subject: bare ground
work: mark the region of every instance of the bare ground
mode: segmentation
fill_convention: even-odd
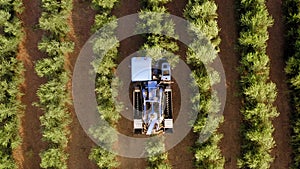
[[[221,30],[220,32],[220,36],[222,40],[220,46],[221,52],[220,50],[219,56],[222,62],[226,75],[227,95],[225,108],[223,113],[224,117],[224,123],[220,126],[219,131],[224,136],[220,144],[221,149],[226,161],[225,164],[225,169],[232,169],[237,168],[237,159],[240,153],[240,142],[241,144],[239,129],[240,131],[241,117],[240,111],[241,105],[241,99],[238,95],[239,88],[238,83],[239,77],[239,73],[237,72],[237,68],[239,65],[239,60],[240,58],[235,49],[237,38],[237,30],[235,14],[235,0],[216,0],[218,7],[218,24]]]
[[[22,90],[24,94],[22,98],[22,103],[26,106],[25,113],[21,120],[21,137],[23,138],[23,142],[18,150],[17,162],[20,169],[25,168],[39,168],[40,158],[39,153],[46,145],[41,140],[41,130],[39,118],[43,111],[32,105],[33,102],[37,102],[38,100],[36,93],[37,90],[40,85],[45,82],[45,79],[42,79],[37,76],[34,70],[34,62],[39,59],[43,58],[45,55],[40,52],[37,48],[37,45],[41,38],[43,34],[43,32],[35,28],[41,13],[40,1],[36,0],[23,0],[25,8],[24,12],[20,15],[24,29],[25,36],[20,46],[20,50],[18,56],[19,59],[23,61],[25,69],[24,75],[26,80],[22,86]]]
[[[194,156],[193,152],[191,148],[195,143],[197,139],[197,135],[191,130],[183,140],[178,144],[170,150],[168,152],[168,158],[169,162],[174,169],[180,169],[185,168],[189,169],[191,168],[195,168],[194,163]],[[182,1],[177,0],[173,0],[173,1],[167,4],[166,7],[167,7],[170,14],[178,16],[184,18],[183,13],[186,5],[188,1],[186,0],[180,0]],[[179,51],[175,54],[179,55],[184,61],[186,58],[186,54],[187,48],[184,44],[179,42]],[[174,110],[180,109],[180,102],[179,104],[178,102],[176,106],[176,100],[174,100],[174,105],[173,103]]]
[[[73,8],[71,16],[69,19],[69,23],[71,27],[71,31],[69,37],[71,41],[75,42],[75,47],[73,52],[67,58],[67,65],[72,73],[78,56],[81,49],[85,43],[91,35],[90,31],[94,21],[95,11],[91,7],[90,1],[74,0],[73,3]],[[78,120],[75,112],[73,106],[70,106],[70,110],[72,118],[72,122],[70,128],[71,133],[70,138],[68,145],[67,152],[70,154],[68,162],[68,167],[72,169],[80,169],[85,168],[92,169],[96,169],[97,167],[95,163],[88,159],[91,149],[95,144],[87,135],[82,128]],[[71,84],[71,80],[70,83],[70,91],[72,91]]]
[[[284,28],[282,8],[282,0],[269,0],[267,4],[268,9],[274,20],[274,26],[269,29],[270,39],[269,37],[268,44],[267,53],[271,60],[270,65],[271,67],[270,72],[271,80],[276,84],[278,92],[277,100],[275,101],[275,105],[280,114],[279,116],[273,120],[273,123],[275,130],[273,134],[276,143],[276,147],[273,149],[272,154],[275,158],[275,159],[271,166],[272,169],[285,169],[290,167],[291,161],[291,151],[292,151],[290,143],[290,132],[289,117],[291,112],[289,102],[287,80],[286,75],[284,71],[285,64],[284,55]]]

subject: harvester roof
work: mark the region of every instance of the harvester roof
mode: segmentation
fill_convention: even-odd
[[[131,79],[133,82],[140,81],[147,81],[152,80],[152,59],[149,57],[133,57],[131,60]]]

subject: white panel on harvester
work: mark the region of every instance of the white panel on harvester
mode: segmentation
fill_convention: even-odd
[[[134,57],[132,58],[131,59],[131,78],[132,82],[141,81],[147,81],[152,80],[152,59],[149,57]]]
[[[165,128],[173,128],[173,119],[166,119],[164,120],[165,126]]]
[[[134,129],[142,129],[142,125],[143,125],[142,119],[134,119]]]

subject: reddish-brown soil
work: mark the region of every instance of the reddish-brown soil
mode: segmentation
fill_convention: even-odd
[[[75,44],[74,52],[70,54],[67,58],[67,65],[72,73],[78,56],[81,49],[85,43],[91,35],[90,31],[92,26],[94,22],[95,12],[90,6],[90,1],[74,0],[73,3],[73,8],[72,13],[69,19],[69,23],[71,27],[71,31],[69,37]],[[92,147],[97,146],[93,142],[87,135],[82,128],[76,116],[73,106],[71,106],[70,110],[72,117],[72,122],[70,125],[70,129],[71,133],[67,151],[69,154],[68,167],[72,169],[77,169],[88,168],[90,169],[97,168],[96,164],[89,160],[88,157],[90,153]],[[70,86],[70,91],[72,91],[71,84]]]
[[[169,162],[174,169],[191,168],[195,168],[194,165],[194,155],[191,149],[191,148],[195,143],[197,139],[197,138],[196,134],[191,131],[190,131],[184,139],[178,144],[170,150],[168,152],[168,158]],[[170,14],[178,16],[184,18],[183,13],[186,5],[188,1],[186,0],[180,0],[182,1],[177,0],[173,0],[173,1],[167,4],[166,7],[167,7]],[[184,44],[180,43],[179,42],[179,46],[180,50],[175,54],[181,55],[180,56],[184,61],[186,57],[186,52],[187,48]],[[175,110],[180,108],[180,105],[178,105],[174,104],[173,106]]]
[[[36,0],[25,0],[23,1],[25,8],[25,10],[20,17],[24,28],[25,36],[22,43],[20,45],[20,50],[18,56],[24,63],[25,70],[24,74],[25,80],[24,84],[22,86],[22,90],[24,94],[22,98],[22,102],[26,106],[24,115],[21,120],[21,134],[23,141],[18,153],[19,155],[17,158],[19,168],[39,168],[40,159],[39,157],[39,153],[46,145],[41,140],[41,129],[40,124],[39,117],[42,113],[42,111],[36,107],[31,104],[38,101],[36,94],[39,85],[45,82],[45,80],[38,77],[34,70],[34,62],[45,55],[38,51],[37,45],[40,40],[42,36],[43,32],[35,28],[41,13],[40,5],[40,1]]]
[[[218,7],[218,24],[221,30],[220,32],[220,36],[222,40],[220,46],[221,52],[220,50],[219,56],[222,62],[226,75],[227,95],[225,107],[223,114],[224,114],[224,123],[220,127],[219,132],[224,134],[224,136],[220,144],[221,149],[226,161],[225,164],[225,169],[232,169],[237,168],[237,159],[239,155],[240,151],[240,134],[239,132],[241,120],[240,107],[241,109],[241,98],[238,97],[239,86],[238,85],[239,75],[237,71],[237,67],[239,66],[239,56],[236,52],[235,47],[237,39],[237,30],[235,18],[235,0],[216,0]]]
[[[290,141],[290,134],[289,117],[291,112],[289,102],[287,80],[284,70],[285,65],[284,54],[284,25],[282,15],[282,0],[273,0],[267,2],[268,9],[270,13],[274,19],[274,26],[269,29],[270,39],[269,37],[268,44],[267,53],[271,60],[270,64],[271,68],[270,72],[271,80],[276,84],[278,92],[277,100],[276,100],[274,105],[276,106],[280,114],[279,116],[273,120],[273,124],[275,129],[273,135],[277,146],[273,149],[272,154],[275,158],[275,159],[271,166],[272,169],[285,169],[290,167],[291,161],[291,147],[289,143]]]
[[[188,1],[186,0],[174,0],[170,2],[171,3],[166,4],[166,8],[167,7],[170,14],[178,16],[184,18],[183,13],[186,5]]]

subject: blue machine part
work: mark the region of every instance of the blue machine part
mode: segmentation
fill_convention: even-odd
[[[155,99],[156,97],[157,83],[156,81],[148,81],[148,86],[147,84],[148,89],[148,93],[149,101],[157,101]]]

